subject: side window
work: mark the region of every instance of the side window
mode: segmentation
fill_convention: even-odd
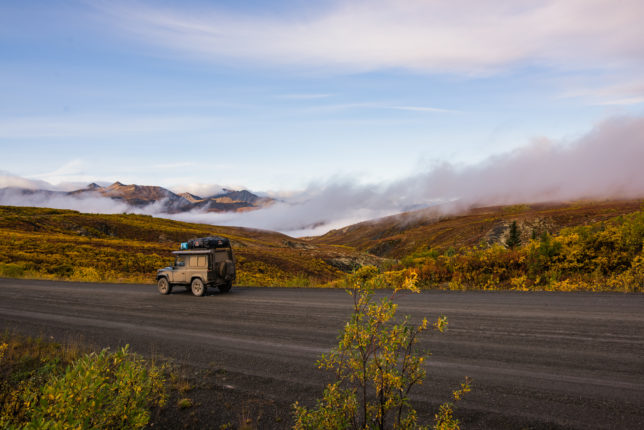
[[[187,265],[191,268],[206,268],[207,266],[207,256],[203,255],[192,255],[188,257]]]
[[[177,256],[175,262],[175,267],[184,267],[186,263],[186,257],[184,256]]]

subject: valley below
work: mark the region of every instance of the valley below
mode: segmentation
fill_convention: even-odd
[[[342,289],[262,288],[235,287],[228,295],[212,291],[204,298],[197,298],[179,288],[169,296],[160,296],[152,285],[85,283],[0,278],[0,325],[4,330],[63,342],[78,342],[115,348],[129,343],[132,350],[152,358],[170,359],[186,368],[193,388],[186,394],[194,400],[194,407],[184,410],[163,410],[153,418],[154,428],[218,428],[225,424],[249,423],[258,428],[290,428],[293,401],[312,405],[332,375],[316,368],[315,361],[337,343],[337,335],[351,314],[351,299]],[[419,347],[431,349],[427,378],[411,395],[422,422],[430,422],[437,406],[468,376],[472,378],[472,391],[457,405],[456,414],[465,428],[596,429],[632,429],[644,426],[644,366],[644,294],[591,293],[432,291],[398,297],[400,315],[410,315],[413,321],[445,315],[449,321],[448,333],[423,336]]]

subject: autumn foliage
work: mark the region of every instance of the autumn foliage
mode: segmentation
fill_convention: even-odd
[[[93,282],[119,282],[154,283],[157,269],[171,265],[174,260],[171,251],[179,249],[179,243],[195,237],[218,235],[227,237],[231,240],[237,261],[237,283],[241,285],[274,286],[313,286],[342,278],[345,273],[334,261],[352,261],[363,254],[346,248],[331,245],[309,246],[306,242],[288,237],[280,233],[240,228],[188,223],[142,215],[124,214],[113,215],[80,213],[76,211],[42,208],[0,206],[0,277],[52,279]]]
[[[314,287],[319,286],[340,286],[346,273],[364,263],[378,263],[385,281],[390,282],[392,277],[408,276],[412,271],[417,273],[419,288],[540,290],[559,291],[605,291],[644,292],[644,210],[633,212],[633,202],[618,205],[598,204],[596,208],[588,204],[538,211],[540,217],[550,214],[558,227],[526,230],[527,221],[513,222],[508,240],[493,242],[484,239],[485,232],[500,222],[497,212],[510,219],[525,216],[526,207],[515,206],[489,214],[485,211],[443,221],[422,223],[421,228],[432,234],[425,238],[422,234],[402,237],[405,241],[392,245],[398,254],[414,244],[416,249],[400,256],[398,260],[377,258],[346,245],[324,243],[323,238],[309,241],[294,239],[278,233],[238,228],[185,223],[139,215],[110,215],[82,214],[74,211],[40,208],[0,207],[0,276],[97,282],[153,282],[156,269],[170,265],[173,260],[171,251],[177,249],[178,243],[192,237],[223,235],[231,239],[237,260],[237,283],[241,285]],[[586,219],[583,214],[601,220],[580,225],[570,225]],[[610,210],[632,212],[609,218]],[[369,235],[374,237],[388,234],[368,230]],[[376,227],[358,225],[357,231]],[[479,237],[476,245],[468,237]],[[347,240],[355,233],[350,227]]]
[[[521,246],[509,248],[499,245],[489,246],[485,244],[440,252],[430,249],[420,250],[401,260],[397,269],[417,269],[420,285],[425,288],[470,289],[492,290],[497,289],[563,291],[589,290],[596,291],[644,292],[644,210],[627,215],[616,217],[610,220],[583,226],[565,228],[555,235],[544,232],[538,237]]]
[[[167,394],[164,366],[160,367],[129,351],[127,346],[112,352],[107,349],[97,352],[81,354],[79,348],[36,339],[5,334],[0,336],[0,400],[0,427],[12,429],[97,429],[101,428],[120,429],[140,429],[146,427],[150,421],[152,409],[163,406],[166,402]]]
[[[340,335],[338,346],[322,357],[318,364],[320,368],[332,371],[335,375],[335,381],[327,386],[322,397],[313,408],[309,409],[299,403],[295,404],[296,429],[407,429],[426,428],[418,422],[416,412],[410,401],[410,393],[414,386],[421,384],[427,375],[424,364],[429,355],[429,351],[420,351],[416,346],[419,336],[431,329],[442,332],[447,328],[447,319],[442,315],[431,325],[426,318],[415,326],[408,318],[396,320],[397,305],[393,302],[399,291],[404,290],[414,293],[420,292],[416,284],[416,276],[413,272],[402,278],[399,273],[388,279],[372,266],[365,266],[347,279],[347,291],[353,299],[353,313]],[[444,403],[438,411],[434,429],[457,429],[459,424],[452,414],[453,407],[452,403]],[[393,290],[391,296],[378,300],[374,298],[374,289],[387,287]],[[459,400],[462,395],[470,390],[468,379],[454,394],[454,399]]]

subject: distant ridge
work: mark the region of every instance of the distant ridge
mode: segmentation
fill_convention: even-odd
[[[12,193],[32,196],[37,195],[47,198],[55,196],[72,196],[81,198],[99,195],[117,201],[124,202],[133,207],[142,208],[154,204],[160,205],[159,210],[168,213],[177,213],[186,212],[196,209],[209,212],[236,212],[254,210],[270,205],[275,201],[271,198],[261,197],[247,190],[229,190],[225,189],[220,193],[204,198],[187,192],[178,194],[159,186],[152,186],[133,184],[125,184],[117,181],[112,184],[104,187],[94,183],[90,183],[84,188],[68,192],[17,188],[13,187],[0,189],[0,198],[4,194]]]

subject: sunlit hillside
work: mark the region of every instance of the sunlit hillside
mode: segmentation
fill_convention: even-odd
[[[140,215],[113,215],[85,214],[69,210],[0,206],[0,276],[96,281],[153,282],[156,269],[170,265],[173,260],[171,251],[179,249],[180,242],[196,237],[220,235],[231,239],[238,263],[238,285],[304,285],[324,283],[340,278],[348,271],[362,264],[376,263],[378,259],[340,246],[311,244],[279,233],[251,229],[187,223]]]
[[[524,241],[540,235],[545,232],[556,235],[562,228],[590,224],[637,211],[642,207],[642,200],[632,200],[606,201],[597,202],[585,201],[566,203],[482,207],[450,215],[443,214],[437,209],[425,209],[352,225],[341,229],[333,230],[324,235],[310,239],[310,243],[319,245],[326,244],[349,246],[378,256],[392,258],[402,258],[414,252],[426,250],[432,248],[440,251],[482,244],[486,246],[502,243],[507,237],[512,220],[517,222],[521,236]]]
[[[604,291],[644,292],[644,208],[640,201],[582,202],[570,204],[495,207],[475,209],[459,216],[434,216],[426,211],[405,214],[347,227],[310,240],[314,243],[335,243],[348,245],[377,254],[398,258],[397,262],[389,266],[383,277],[399,274],[416,277],[422,288],[499,290]]]
[[[317,237],[297,239],[279,233],[245,228],[192,224],[147,216],[126,214],[118,215],[85,214],[69,210],[0,206],[0,276],[90,281],[153,283],[156,269],[170,265],[173,260],[171,251],[178,249],[180,242],[196,237],[220,235],[231,239],[238,263],[237,285],[279,286],[331,285],[361,265],[378,265],[384,278],[415,272],[421,286],[425,288],[474,289],[521,289],[641,291],[644,287],[644,214],[640,200],[508,206],[473,209],[461,215],[441,216],[425,210],[358,224]]]

